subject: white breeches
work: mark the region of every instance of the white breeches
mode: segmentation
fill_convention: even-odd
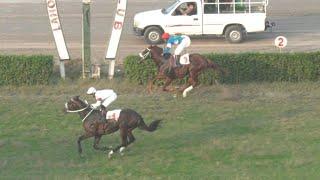
[[[180,44],[179,44],[175,50],[174,55],[180,55],[184,49],[185,48],[190,46],[191,42],[190,38],[187,36],[182,36],[184,37]]]
[[[102,105],[105,107],[109,106],[111,103],[117,99],[117,97],[116,93],[113,93],[113,94],[103,101]]]

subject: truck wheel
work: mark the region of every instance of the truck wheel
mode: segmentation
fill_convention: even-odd
[[[145,30],[144,37],[147,44],[156,45],[156,44],[160,44],[162,41],[161,36],[163,32],[159,27],[158,27],[153,26],[149,27]]]
[[[245,31],[241,26],[237,25],[233,25],[228,27],[227,28],[225,32],[225,37],[228,42],[233,43],[240,43],[244,40],[246,36],[246,32]]]

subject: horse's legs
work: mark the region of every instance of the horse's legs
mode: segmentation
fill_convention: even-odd
[[[133,136],[132,131],[134,129],[129,129],[128,132],[128,144],[126,145],[128,145],[134,142],[135,141],[135,137]]]
[[[181,91],[183,91],[183,97],[186,97],[188,92],[192,90],[198,83],[198,73],[191,73],[186,86],[183,87]]]
[[[127,139],[128,137],[128,128],[126,127],[120,127],[120,128],[121,144],[119,145],[109,152],[108,157],[111,158],[112,154],[118,150],[120,149],[120,153],[122,152],[127,145],[128,143]]]
[[[152,91],[153,86],[155,81],[156,81],[156,78],[152,79],[153,78],[148,78],[148,85],[147,89],[150,94]]]
[[[99,143],[102,136],[103,135],[96,135],[94,141],[93,148],[97,150],[105,151],[109,149],[106,147],[99,147]]]
[[[78,151],[80,155],[82,152],[81,141],[82,141],[93,136],[92,134],[86,133],[86,134],[79,136],[77,143],[78,143]]]
[[[152,91],[153,86],[157,80],[165,79],[164,78],[164,76],[160,74],[158,74],[155,78],[151,79],[149,79],[148,84],[148,85],[147,89],[150,94]]]
[[[173,80],[171,78],[167,77],[166,76],[166,81],[163,87],[163,91],[169,91],[167,88],[168,84],[169,86]]]

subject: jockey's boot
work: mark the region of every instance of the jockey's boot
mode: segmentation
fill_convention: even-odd
[[[180,55],[175,55],[175,64],[176,62],[175,66],[179,68],[179,67],[183,67],[182,66],[180,63]]]
[[[175,68],[176,64],[176,59],[174,54],[173,58],[170,59],[170,68],[173,68],[171,69]]]
[[[101,107],[101,116],[100,121],[105,122],[106,122],[106,114],[107,112],[105,108],[103,107]]]

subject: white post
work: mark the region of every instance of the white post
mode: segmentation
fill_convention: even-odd
[[[108,72],[108,77],[110,80],[113,79],[115,66],[115,60],[110,60],[109,63],[109,72],[108,70],[109,74]]]
[[[62,29],[59,18],[57,4],[56,5],[56,0],[46,0],[47,5],[47,9],[49,20],[54,38],[57,50],[59,55],[60,63],[60,72],[61,78],[65,79],[65,75],[64,60],[68,60],[70,59],[68,51],[64,38],[63,34]]]
[[[121,33],[123,28],[125,17],[126,8],[127,0],[118,0],[117,3],[117,8],[115,13],[115,17],[114,21],[112,25],[112,30],[110,39],[105,58],[106,59],[110,61],[109,64],[109,69],[108,78],[111,79],[113,78],[114,74],[115,62],[117,51],[121,36]]]
[[[65,79],[65,69],[64,62],[62,59],[60,62],[60,74],[62,79]]]

